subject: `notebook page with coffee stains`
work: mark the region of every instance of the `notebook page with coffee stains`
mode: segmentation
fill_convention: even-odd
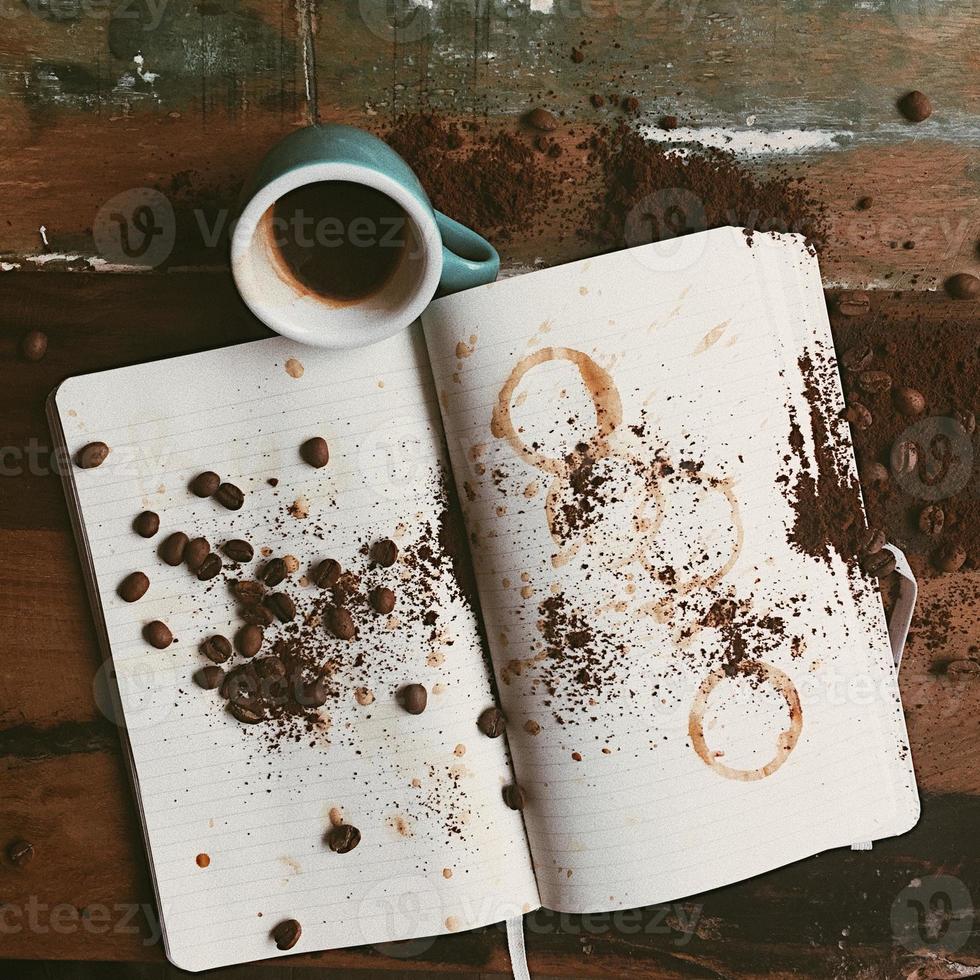
[[[108,460],[96,469],[71,468],[68,484],[100,629],[117,681],[169,959],[185,969],[197,970],[280,955],[269,933],[283,919],[297,919],[303,932],[292,952],[431,936],[494,922],[539,904],[520,815],[505,807],[501,790],[512,778],[504,742],[480,735],[475,718],[494,698],[465,571],[451,549],[453,509],[435,395],[418,329],[367,350],[322,353],[277,339],[69,380],[57,391],[53,412],[71,454],[95,438],[110,445]],[[214,633],[233,639],[247,620],[264,631],[258,655],[248,661],[237,651],[212,671],[236,671],[241,683],[229,700],[191,679],[206,664],[198,645]],[[251,561],[240,544],[210,580],[160,560],[160,543],[175,531],[207,539],[214,551],[230,539],[245,539],[255,550]],[[242,490],[245,504],[237,512],[189,492],[188,481],[208,469]],[[150,588],[136,603],[123,601],[116,588],[135,569],[147,573]],[[319,469],[304,461],[300,446],[315,435],[326,439],[330,460]],[[429,699],[422,714],[409,714],[398,693],[408,684],[424,684]],[[140,634],[147,622],[167,623],[175,641],[157,650]],[[160,531],[145,540],[130,525],[144,508],[160,514]],[[347,641],[328,627],[337,608],[348,610],[357,634]],[[312,580],[319,562],[332,557],[343,567],[338,581],[325,569],[322,589]],[[376,612],[371,593],[380,586],[394,591],[394,610]],[[264,606],[232,591],[240,579],[268,600]],[[387,538],[398,548],[395,562],[370,548]],[[360,831],[357,847],[343,851],[347,826]]]
[[[832,417],[842,404],[816,261],[796,236],[764,236],[723,229],[588,260],[495,284],[435,302],[423,316],[452,462],[473,547],[474,564],[516,771],[529,799],[524,813],[542,901],[548,907],[575,912],[610,910],[670,900],[744,878],[835,846],[901,833],[917,819],[918,801],[880,598],[835,531],[828,540],[813,513],[841,498],[860,511],[847,429]]]

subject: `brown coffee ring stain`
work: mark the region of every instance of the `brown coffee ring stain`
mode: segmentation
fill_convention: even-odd
[[[692,705],[689,717],[688,732],[694,750],[705,763],[724,778],[741,781],[756,781],[770,776],[780,768],[795,748],[802,730],[803,714],[798,692],[790,677],[773,665],[762,661],[747,660],[735,667],[735,674],[742,676],[751,676],[767,683],[786,700],[790,717],[790,728],[781,732],[777,739],[777,750],[773,757],[766,765],[753,769],[738,769],[726,766],[713,756],[708,746],[704,733],[704,716],[707,710],[710,696],[718,684],[731,676],[731,672],[719,667],[707,675],[701,683]]]

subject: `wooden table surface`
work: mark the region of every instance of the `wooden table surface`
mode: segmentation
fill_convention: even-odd
[[[674,111],[705,139],[725,130],[740,146],[773,145],[751,164],[762,172],[800,174],[828,209],[833,241],[821,261],[826,285],[911,289],[933,288],[953,271],[977,271],[980,110],[980,5],[968,0],[807,0],[801,3],[593,0],[402,3],[304,0],[34,1],[4,6],[0,45],[0,256],[0,356],[2,363],[0,474],[0,669],[5,695],[0,713],[0,842],[26,836],[38,850],[27,869],[0,866],[0,957],[161,962],[147,870],[114,725],[99,708],[103,674],[43,411],[46,393],[66,376],[265,336],[235,295],[222,247],[211,245],[198,217],[213,220],[232,206],[244,176],[277,137],[313,120],[342,120],[375,127],[399,113],[424,108],[508,124],[539,101],[565,113],[563,124],[581,134],[612,116],[587,103],[594,90],[637,94],[645,122]],[[942,650],[914,637],[901,676],[924,812],[916,830],[866,853],[836,852],[630,919],[538,913],[527,922],[532,974],[569,976],[946,979],[980,974],[980,926],[973,917],[980,884],[980,679],[951,680],[936,664],[976,653],[969,613],[980,590],[976,571],[927,579],[922,598],[962,625]],[[446,971],[472,975],[508,970],[503,933],[488,929],[392,950],[369,948],[300,957],[291,962],[349,969]],[[113,197],[142,188],[158,189],[174,207],[175,248],[153,271],[128,273],[99,244],[100,214]],[[589,239],[569,241],[546,231],[513,235],[500,249],[509,271],[589,253]],[[877,313],[927,328],[952,316],[951,303],[938,294],[877,297]],[[932,119],[915,128],[898,116],[894,100],[909,87],[928,91],[936,107]],[[30,327],[51,337],[49,355],[37,365],[18,360],[17,343]],[[875,197],[873,216],[857,215],[853,200],[866,193]],[[573,44],[587,53],[581,65],[569,58]],[[955,312],[980,331],[980,315]]]

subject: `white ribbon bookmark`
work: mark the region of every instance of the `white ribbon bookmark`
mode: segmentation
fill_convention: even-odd
[[[527,962],[523,926],[523,916],[517,916],[506,920],[506,928],[508,947],[512,973],[515,980],[531,980]]]
[[[896,672],[900,667],[917,597],[917,583],[904,552],[895,545],[887,544],[883,547],[892,553],[896,562],[896,571],[900,577],[899,594],[888,623],[888,630],[891,649]],[[852,844],[851,850],[864,851],[873,849],[871,840]]]

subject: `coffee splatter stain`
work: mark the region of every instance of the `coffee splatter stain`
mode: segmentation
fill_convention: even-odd
[[[210,856],[206,853],[199,853],[195,860],[198,867],[203,869],[208,867],[211,861]]]
[[[399,836],[405,838],[410,838],[414,836],[414,832],[411,820],[406,815],[398,813],[390,816],[386,819],[387,826],[395,832]]]
[[[300,360],[292,357],[286,360],[284,367],[286,372],[291,378],[298,379],[302,377],[306,369]]]
[[[706,333],[701,341],[693,352],[695,356],[705,352],[717,343],[721,338],[730,322],[730,320],[724,320]]]
[[[448,931],[453,932],[460,930],[460,923],[458,917],[450,915],[445,921],[445,924]]]

